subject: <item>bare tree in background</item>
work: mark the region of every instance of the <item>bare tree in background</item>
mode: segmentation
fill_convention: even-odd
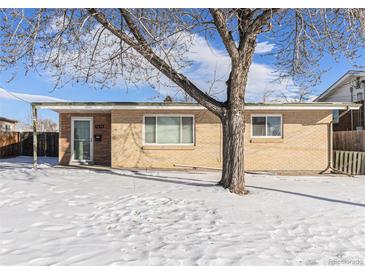
[[[51,120],[47,118],[43,119],[37,119],[37,131],[40,132],[58,132],[58,127],[57,123],[56,123]]]
[[[4,70],[18,63],[24,64],[26,70],[46,71],[54,76],[56,88],[69,83],[85,82],[102,87],[125,83],[129,85],[147,83],[158,89],[162,83],[168,81],[179,87],[189,96],[219,117],[223,126],[223,170],[220,184],[234,193],[242,195],[246,192],[244,182],[244,106],[247,77],[254,53],[258,37],[263,34],[274,39],[279,77],[289,78],[296,83],[314,84],[318,82],[323,71],[318,61],[325,55],[329,54],[338,58],[343,56],[354,62],[358,56],[358,49],[364,45],[365,37],[365,13],[363,9],[160,9],[91,9],[82,9],[2,10],[0,64]],[[212,44],[220,44],[226,51],[230,61],[225,97],[222,101],[213,97],[187,77],[185,71],[192,65],[191,60],[186,59],[191,43],[197,37],[203,37]]]
[[[39,112],[37,122],[37,132],[58,132],[59,128],[57,123],[48,118],[43,118]],[[30,110],[27,114],[27,123],[19,123],[17,126],[18,130],[22,132],[27,131],[33,131],[33,125],[32,127],[33,119],[32,113]]]
[[[311,101],[315,96],[311,93],[311,91],[304,88],[299,88],[298,90],[289,94],[289,95],[284,92],[281,92],[278,97],[276,101],[281,101],[287,103],[299,102],[299,103]]]

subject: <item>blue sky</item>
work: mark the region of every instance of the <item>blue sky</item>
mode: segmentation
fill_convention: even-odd
[[[53,97],[71,101],[161,101],[165,95],[174,93],[174,89],[159,90],[158,92],[145,85],[137,87],[129,86],[128,91],[124,86],[116,86],[110,89],[103,89],[85,84],[68,85],[59,89],[53,90],[54,85],[49,77],[45,72],[41,75],[29,72],[26,76],[23,69],[20,65],[10,71],[0,72],[0,87],[12,92]],[[218,66],[218,73],[222,73],[223,77],[226,72],[222,67],[227,64],[227,58],[220,45],[214,45],[213,51],[207,48],[204,40],[197,37],[196,42],[189,57],[194,60],[198,60],[198,62],[188,74],[194,82],[203,87],[209,82],[209,78],[213,68]],[[260,41],[259,47],[256,52],[249,76],[249,81],[247,89],[247,101],[260,101],[260,97],[262,92],[267,86],[271,87],[271,82],[267,79],[273,77],[274,68],[272,57],[264,54],[270,52],[271,48],[275,46],[274,42],[270,43],[266,41]],[[312,94],[317,95],[327,88],[347,71],[354,68],[346,60],[342,59],[337,64],[331,57],[327,57],[322,60],[324,67],[331,67],[330,71],[323,75],[322,82],[316,86],[312,88]],[[16,119],[28,123],[30,116],[30,108],[29,104],[15,99],[0,93],[0,116]],[[56,122],[58,118],[56,113],[44,110],[39,113],[41,118],[50,118]],[[277,85],[273,88],[281,90],[286,88],[280,85]],[[9,82],[14,72],[16,72],[16,78]],[[218,89],[223,87],[218,85]]]

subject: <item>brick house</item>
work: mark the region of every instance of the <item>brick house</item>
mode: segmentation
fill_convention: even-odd
[[[222,128],[219,118],[200,105],[191,103],[110,103],[90,102],[86,103],[54,102],[52,103],[33,103],[33,109],[49,109],[59,113],[59,163],[65,165],[76,163],[90,163],[118,168],[176,168],[199,167],[220,169],[222,164]],[[333,110],[359,109],[359,105],[348,103],[307,103],[293,104],[246,104],[245,109],[245,170],[310,171],[323,171],[328,167],[332,152],[331,132],[332,114]]]

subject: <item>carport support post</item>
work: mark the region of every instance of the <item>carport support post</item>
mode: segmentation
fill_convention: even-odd
[[[37,132],[37,110],[36,106],[32,105],[32,110],[33,134],[33,168],[37,168]]]

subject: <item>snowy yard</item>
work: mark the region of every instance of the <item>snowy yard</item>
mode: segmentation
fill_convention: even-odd
[[[109,264],[128,265],[298,265],[331,264],[331,260],[365,261],[365,178],[360,176],[355,178],[327,176],[299,177],[260,175],[247,175],[250,195],[243,197],[233,195],[214,184],[219,177],[218,173],[197,172],[119,171],[112,172],[51,166],[45,163],[36,171],[32,170],[27,157],[0,161],[0,265],[104,265]]]

